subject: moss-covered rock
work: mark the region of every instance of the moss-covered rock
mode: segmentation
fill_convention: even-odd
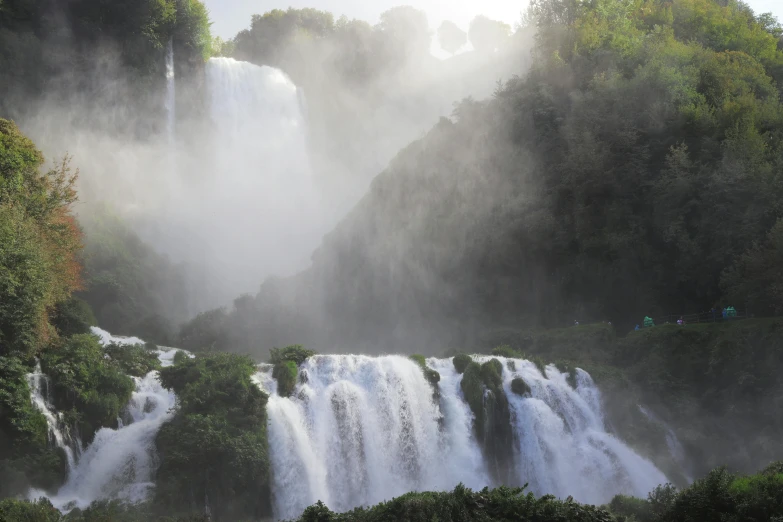
[[[511,382],[511,389],[514,394],[521,396],[529,396],[531,393],[531,389],[529,385],[520,377],[515,377]]]
[[[294,361],[284,360],[274,365],[272,376],[277,381],[278,389],[278,394],[283,397],[290,397],[293,393],[296,387],[298,372],[298,366]]]
[[[453,364],[456,370],[459,374],[463,374],[467,368],[469,364],[473,362],[472,358],[468,355],[464,354],[458,354],[453,357]]]
[[[481,375],[484,385],[491,389],[502,388],[502,379],[503,367],[499,360],[495,359],[491,359],[481,365]]]
[[[435,370],[427,366],[425,357],[423,355],[415,354],[408,357],[416,363],[421,368],[426,380],[434,387],[437,387],[437,385],[440,380],[440,374]]]

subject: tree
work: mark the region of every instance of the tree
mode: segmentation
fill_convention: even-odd
[[[76,200],[74,185],[77,175],[71,173],[67,159],[55,168],[43,174],[39,173],[44,158],[31,141],[22,134],[13,122],[0,119],[0,343],[3,352],[35,352],[55,332],[49,321],[49,315],[57,303],[68,299],[71,293],[81,287],[81,267],[76,258],[81,248],[81,232],[71,211],[71,206]]]
[[[439,43],[442,49],[449,53],[454,54],[466,44],[468,40],[467,33],[461,29],[454,23],[450,21],[444,21],[439,28],[437,33]]]
[[[503,22],[492,20],[483,15],[479,15],[472,20],[468,34],[468,38],[476,51],[484,53],[489,53],[493,52],[502,46],[510,36],[511,32],[511,27]]]
[[[404,60],[414,56],[426,55],[429,51],[431,40],[428,21],[425,12],[409,6],[399,6],[391,9],[381,14],[380,22],[376,28],[382,36],[382,46],[386,59],[399,60]]]

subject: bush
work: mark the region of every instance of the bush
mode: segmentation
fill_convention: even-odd
[[[0,500],[0,521],[6,522],[59,522],[63,519],[61,513],[53,506],[49,500],[44,497],[36,501],[9,499]]]
[[[609,505],[609,510],[615,514],[630,518],[637,522],[653,522],[655,519],[653,515],[651,506],[648,500],[622,495],[616,495],[611,501]]]
[[[160,360],[152,344],[152,349],[143,345],[123,346],[112,344],[104,348],[105,352],[118,367],[126,374],[137,377],[144,377],[150,372],[161,368]]]
[[[272,375],[274,379],[276,379],[278,387],[278,394],[283,397],[288,397],[294,392],[297,382],[298,369],[297,364],[293,361],[286,360],[275,364]]]
[[[42,369],[51,379],[53,387],[53,402],[59,411],[75,410],[80,432],[85,442],[90,442],[96,431],[102,427],[116,427],[117,418],[130,399],[135,386],[131,378],[124,373],[118,365],[104,357],[104,351],[96,337],[89,335],[77,335],[68,339],[58,347],[54,347],[43,354],[41,361]]]
[[[422,522],[427,521],[454,522],[530,521],[541,522],[609,522],[613,520],[611,514],[600,508],[578,504],[570,500],[559,500],[552,496],[535,497],[532,493],[524,494],[524,488],[511,488],[503,486],[493,490],[485,489],[475,492],[460,484],[452,492],[423,492],[409,493],[369,508],[358,508],[346,513],[333,513],[321,502],[308,508],[298,520],[302,522],[349,522],[403,521]]]
[[[257,371],[254,362],[247,357],[220,353],[184,359],[160,371],[162,385],[177,394],[177,407],[175,417],[163,426],[156,439],[161,462],[156,479],[155,508],[168,515],[198,513],[207,508],[216,520],[241,520],[261,517],[270,513],[269,468],[266,432],[266,406],[268,398],[252,381],[251,376]]]
[[[468,355],[464,354],[459,354],[453,357],[453,363],[456,370],[459,374],[463,374],[467,368],[469,364],[473,362],[472,358]]]
[[[74,335],[90,333],[90,326],[97,326],[97,321],[89,304],[81,299],[72,296],[71,298],[58,304],[51,319],[52,324],[57,330],[60,336],[67,337]]]
[[[492,349],[491,354],[495,356],[504,357],[512,359],[521,357],[521,353],[520,353],[513,349],[508,345],[501,345]]]
[[[300,345],[291,345],[281,349],[273,348],[270,352],[270,362],[273,364],[277,364],[286,361],[293,361],[298,366],[304,363],[309,358],[317,354],[315,351],[305,349]]]

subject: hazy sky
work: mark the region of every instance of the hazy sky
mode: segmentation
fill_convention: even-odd
[[[445,19],[449,19],[466,29],[470,20],[477,14],[483,14],[491,18],[503,20],[513,26],[518,20],[528,0],[511,1],[507,0],[351,0],[203,0],[210,11],[213,22],[213,33],[224,38],[231,38],[239,31],[249,26],[251,14],[260,14],[276,8],[281,9],[311,7],[334,13],[336,18],[343,14],[349,17],[365,20],[373,24],[377,22],[380,14],[389,8],[399,5],[410,5],[423,10],[428,14],[430,24],[434,29]],[[779,19],[783,19],[783,2],[779,0],[745,0],[757,13],[773,12]]]

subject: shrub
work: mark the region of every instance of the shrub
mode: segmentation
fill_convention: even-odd
[[[79,428],[85,442],[91,441],[94,434],[100,427],[112,427],[116,425],[116,419],[127,404],[134,389],[134,382],[121,369],[118,365],[104,357],[104,350],[93,335],[76,335],[66,340],[61,346],[53,348],[44,353],[41,359],[42,369],[51,379],[53,387],[53,403],[60,411],[75,410]]]
[[[0,521],[17,522],[60,522],[62,518],[61,514],[51,503],[48,499],[42,498],[36,501],[32,501],[12,499],[8,498],[0,501]]]
[[[278,394],[283,397],[288,397],[294,392],[297,381],[298,369],[297,364],[293,361],[285,360],[274,365],[272,377],[276,379],[278,387]]]
[[[55,311],[51,318],[51,322],[58,332],[60,336],[67,337],[74,335],[90,333],[90,326],[97,326],[97,321],[89,304],[81,299],[72,296],[71,298],[58,304],[55,308]]]
[[[168,515],[188,514],[208,509],[216,520],[240,520],[253,519],[270,513],[269,468],[266,432],[266,406],[268,398],[250,378],[257,370],[252,360],[243,356],[220,353],[183,359],[174,365],[160,370],[162,384],[177,394],[177,406],[174,418],[163,426],[155,439],[162,462],[156,476],[155,508]]]
[[[109,356],[113,362],[115,362],[124,373],[137,377],[143,377],[150,372],[161,368],[160,360],[154,348],[150,349],[143,345],[123,346],[113,344],[105,347],[105,351]]]
[[[509,346],[504,344],[505,345],[500,345],[491,350],[491,354],[495,356],[504,357],[512,359],[521,357],[521,354]]]
[[[459,354],[453,357],[453,363],[456,370],[459,374],[463,374],[468,366],[470,364],[474,361],[472,359],[469,355],[463,354]]]
[[[305,349],[300,345],[291,345],[281,349],[273,348],[270,352],[270,362],[273,364],[277,364],[286,361],[293,361],[298,366],[304,363],[309,358],[317,354],[315,351]]]
[[[624,517],[633,517],[631,520],[638,522],[653,522],[655,519],[653,515],[651,506],[648,500],[624,495],[617,495],[610,501],[609,508],[613,514],[620,515]]]

